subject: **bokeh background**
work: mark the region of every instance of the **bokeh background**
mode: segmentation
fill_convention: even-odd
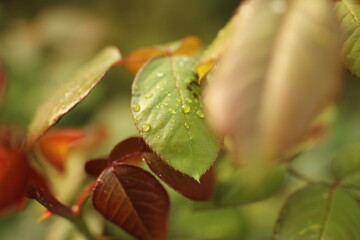
[[[0,108],[0,124],[10,124],[19,129],[25,129],[39,104],[81,66],[106,45],[115,45],[121,50],[123,57],[136,48],[170,42],[192,34],[202,38],[205,46],[211,42],[220,28],[224,26],[233,13],[240,0],[69,0],[65,1],[37,0],[0,0],[0,62],[4,69],[8,80],[5,103]],[[290,179],[290,187],[267,200],[241,207],[207,211],[194,210],[194,204],[169,189],[172,205],[169,229],[169,240],[235,240],[239,239],[256,240],[264,240],[271,239],[271,231],[278,212],[287,194],[297,186],[294,179]],[[91,153],[91,157],[105,155],[117,142],[137,133],[132,120],[130,108],[130,88],[134,76],[120,66],[110,71],[84,102],[80,104],[60,121],[59,126],[68,126],[83,127],[103,125],[108,129],[108,136],[104,143]],[[328,137],[318,145],[298,158],[293,165],[311,177],[328,179],[329,161],[337,150],[343,146],[360,142],[360,115],[358,104],[360,100],[360,82],[345,71],[345,83],[334,111],[334,124]],[[40,223],[35,222],[45,209],[32,201],[24,211],[0,217],[0,240],[65,240],[82,239],[66,221],[55,216]],[[66,174],[62,175],[51,169],[46,174],[51,177],[55,191],[63,202],[71,204],[86,181],[82,165],[86,159],[82,153],[75,153],[70,156]],[[99,215],[92,211],[88,203],[87,220],[91,229],[96,232],[105,224],[108,233],[114,235],[116,239],[133,239],[109,223],[104,223]],[[221,166],[220,171],[226,172],[227,166]]]

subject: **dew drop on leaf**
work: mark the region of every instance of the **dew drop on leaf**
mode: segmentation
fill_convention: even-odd
[[[199,109],[196,113],[198,117],[203,118],[204,118],[204,113],[200,110]]]
[[[163,77],[164,75],[164,73],[160,72],[156,73],[156,76],[159,77]]]
[[[173,114],[177,113],[175,112],[177,111],[173,109],[169,109],[169,112]]]
[[[149,99],[153,97],[153,94],[149,94],[144,97],[148,99]]]
[[[141,129],[142,132],[146,132],[150,130],[151,129],[151,125],[150,124],[146,124],[142,126]]]
[[[188,105],[182,105],[182,109],[184,113],[189,113],[191,110],[190,106]]]
[[[132,108],[134,112],[139,112],[140,110],[141,109],[139,104],[133,104]]]
[[[185,121],[184,126],[186,129],[190,129],[190,125],[186,122]]]

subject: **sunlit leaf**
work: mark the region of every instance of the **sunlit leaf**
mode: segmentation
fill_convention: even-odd
[[[202,42],[198,37],[194,36],[189,36],[185,38],[178,41],[167,44],[160,45],[151,47],[147,47],[136,50],[132,52],[123,60],[126,68],[131,72],[136,73],[147,61],[153,57],[161,55],[188,55],[190,56],[198,52],[202,46]]]
[[[88,63],[54,93],[49,94],[49,98],[41,105],[39,107],[29,127],[28,134],[28,145],[32,146],[37,139],[41,136],[65,114],[73,108],[84,99],[98,82],[114,63],[120,59],[121,57],[120,53],[116,47],[106,47],[101,53]]]
[[[191,58],[183,56],[157,57],[148,62],[137,75],[133,84],[132,95],[132,110],[136,125],[144,139],[151,149],[155,152],[168,164],[177,170],[199,180],[202,174],[206,172],[215,160],[219,147],[219,143],[215,140],[205,124],[200,95],[200,90],[194,70],[196,62]]]
[[[350,71],[357,76],[360,77],[360,2],[357,0],[340,0],[336,2],[336,7],[339,18],[341,20],[341,24],[346,34],[346,39],[344,47],[345,62]]]
[[[17,205],[19,201],[24,198],[29,175],[30,175],[30,167],[26,155],[22,151],[15,149],[5,147],[0,144],[0,213],[1,213]]]
[[[196,67],[196,71],[199,76],[199,81],[212,69],[217,61],[224,51],[229,42],[230,37],[233,30],[236,19],[239,15],[235,14],[231,19],[218,33],[216,37],[210,45],[204,52],[199,61]]]
[[[315,184],[302,189],[293,194],[288,200],[282,211],[277,224],[273,238],[275,240],[341,240],[360,239],[360,206],[349,194],[342,189],[323,184]]]
[[[332,164],[332,171],[336,179],[343,185],[347,186],[360,187],[360,145],[353,146],[349,146],[344,149],[338,153],[334,158]]]
[[[205,104],[211,126],[221,135],[230,135],[236,147],[238,159],[244,161],[276,159],[280,158],[302,141],[310,129],[312,122],[321,111],[334,97],[339,87],[340,81],[340,69],[339,58],[341,46],[341,38],[339,34],[339,28],[330,3],[326,0],[295,0],[290,3],[284,0],[268,1],[258,0],[246,1],[240,10],[239,16],[236,20],[229,44],[220,60],[205,94]]]
[[[144,152],[143,156],[151,170],[172,188],[180,193],[186,197],[196,201],[204,201],[209,200],[212,194],[215,184],[215,178],[214,174],[213,169],[210,169],[201,177],[199,182],[190,177],[179,172],[174,169],[164,162],[154,153],[148,152]]]
[[[65,129],[53,130],[40,139],[38,142],[39,149],[46,160],[54,166],[58,171],[63,172],[64,170],[64,166],[66,162],[69,152],[72,146],[73,146],[78,142],[85,137],[85,132],[79,129],[74,129],[69,128]]]
[[[213,195],[213,201],[216,206],[235,206],[254,202],[266,199],[276,192],[283,185],[286,169],[285,165],[250,165],[246,166],[242,166],[231,174],[227,179],[220,182],[218,184]]]
[[[120,164],[108,169],[100,176],[94,189],[93,198],[94,207],[107,219],[133,235],[138,239],[145,240],[162,240],[166,239],[167,219],[169,207],[169,200],[165,190],[153,176],[140,168],[130,165],[124,164]]]

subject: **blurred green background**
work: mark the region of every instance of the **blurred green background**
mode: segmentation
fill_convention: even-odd
[[[4,67],[8,81],[6,100],[0,108],[0,124],[10,124],[25,129],[39,104],[81,66],[105,46],[110,44],[118,47],[124,56],[134,49],[173,41],[189,35],[199,36],[207,46],[233,13],[240,0],[184,0],[180,1],[160,0],[86,0],[50,1],[0,0],[0,62]],[[207,211],[193,211],[193,203],[169,189],[172,205],[169,227],[169,239],[210,240],[270,240],[274,222],[287,194],[300,184],[289,177],[290,182],[285,189],[280,190],[276,195],[264,201],[236,208],[229,208]],[[110,71],[84,102],[80,104],[60,121],[59,126],[73,126],[86,127],[96,125],[105,125],[108,130],[108,139],[91,154],[91,158],[104,155],[118,142],[137,133],[133,123],[130,108],[130,89],[133,76],[120,66]],[[360,82],[345,72],[345,84],[338,101],[336,111],[338,115],[329,137],[294,161],[293,166],[313,178],[327,179],[330,160],[335,152],[343,146],[360,142],[360,113],[357,109],[360,98]],[[66,221],[56,217],[51,218],[40,223],[35,222],[45,209],[35,203],[30,203],[24,211],[0,217],[0,240],[65,240],[82,239]],[[71,204],[77,196],[86,181],[83,169],[84,155],[76,153],[71,155],[67,166],[69,170],[65,175],[61,175],[50,169],[47,175],[51,176],[55,191],[63,202]],[[114,235],[118,239],[133,239],[112,225],[103,222],[101,217],[92,210],[88,202],[87,213],[87,221],[94,232],[99,232],[104,223],[108,233]]]

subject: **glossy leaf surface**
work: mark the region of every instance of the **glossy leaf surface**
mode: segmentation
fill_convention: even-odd
[[[164,162],[154,153],[148,152],[144,152],[143,156],[146,162],[152,171],[172,188],[186,197],[196,201],[205,201],[210,199],[215,185],[215,178],[213,170],[211,168],[201,177],[199,182],[190,177],[179,172],[174,169]]]
[[[333,160],[332,165],[332,171],[335,177],[342,185],[356,187],[360,187],[360,148],[359,144],[354,146],[349,146],[344,149],[338,153]]]
[[[95,208],[107,219],[127,231],[138,239],[145,240],[162,240],[166,239],[167,219],[169,207],[169,200],[166,191],[152,175],[138,167],[125,164],[119,164],[104,171],[98,180],[95,186],[93,196],[93,203]]]
[[[236,147],[238,159],[250,161],[255,159],[260,160],[277,159],[281,157],[298,144],[306,135],[310,128],[312,121],[333,98],[340,84],[340,68],[339,59],[341,44],[338,25],[329,1],[325,0],[311,1],[313,0],[275,1],[254,0],[245,2],[240,9],[239,16],[236,20],[229,44],[217,66],[205,95],[205,105],[209,115],[209,120],[213,128],[221,135],[231,135]]]
[[[144,139],[151,149],[155,152],[168,164],[177,170],[190,176],[198,180],[209,168],[215,159],[219,148],[219,144],[213,137],[205,123],[200,96],[200,90],[194,70],[196,63],[193,59],[183,56],[174,56],[172,57],[157,57],[148,62],[137,75],[134,81],[132,91],[132,110],[136,125]]]
[[[342,28],[345,30],[346,38],[345,44],[344,46],[345,62],[350,71],[358,77],[360,77],[360,2],[357,0],[340,0],[336,2],[336,7],[339,18],[341,21]]]
[[[293,194],[288,200],[282,211],[276,227],[273,239],[278,240],[341,240],[360,239],[360,208],[357,202],[346,192],[340,188],[336,188],[323,184],[315,184],[302,189]]]
[[[64,115],[84,99],[101,79],[113,64],[121,58],[120,52],[114,47],[107,47],[81,69],[71,78],[65,83],[54,93],[50,94],[48,99],[41,105],[39,107],[29,127],[28,134],[28,143],[31,147],[37,139],[41,136],[51,127]]]
[[[189,36],[181,40],[167,44],[160,45],[152,47],[147,47],[136,50],[132,52],[124,60],[125,66],[130,72],[136,73],[147,61],[153,57],[161,55],[192,55],[198,52],[202,46],[202,42],[198,37],[194,36]]]

